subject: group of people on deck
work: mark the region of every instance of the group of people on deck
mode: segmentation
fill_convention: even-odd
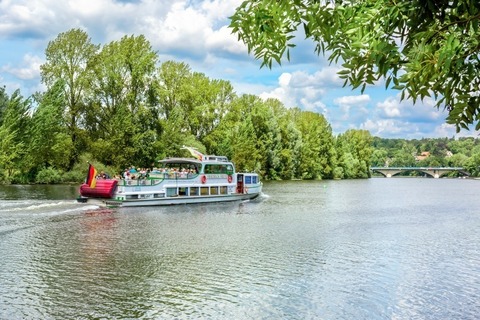
[[[159,174],[165,178],[189,178],[193,176],[198,174],[198,170],[195,168],[183,168],[172,167],[168,168],[162,168],[154,170],[157,174]]]
[[[124,170],[122,177],[125,180],[144,179],[149,178],[150,174],[150,169],[140,168],[138,170],[134,167],[133,166]]]
[[[120,174],[113,176],[113,179],[122,180],[126,180],[145,179],[149,178],[152,174],[166,178],[189,178],[193,176],[198,174],[198,170],[196,167],[184,168],[186,167],[180,168],[175,167],[165,168],[154,168],[152,172],[149,168],[136,168],[133,166],[128,168],[127,168]],[[109,175],[103,171],[95,177],[98,179],[112,179]]]

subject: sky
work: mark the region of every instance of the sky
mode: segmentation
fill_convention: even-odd
[[[40,77],[40,67],[45,61],[45,50],[49,41],[53,40],[61,33],[76,28],[82,29],[91,37],[92,43],[102,46],[130,35],[144,35],[158,55],[160,63],[170,60],[187,63],[192,71],[204,73],[209,79],[229,80],[237,94],[253,94],[264,99],[277,98],[288,108],[296,107],[323,114],[332,127],[333,134],[340,134],[349,129],[368,129],[372,135],[384,138],[412,139],[469,136],[478,136],[475,131],[466,131],[456,134],[454,126],[445,124],[447,112],[434,108],[435,102],[429,98],[415,104],[408,100],[400,101],[399,91],[386,90],[383,82],[367,87],[363,93],[343,86],[343,81],[336,74],[342,66],[328,63],[325,57],[314,54],[314,44],[300,34],[295,39],[296,46],[291,52],[291,59],[269,69],[260,67],[261,63],[248,53],[246,46],[238,40],[228,27],[230,17],[242,0],[15,0],[0,0],[0,85],[5,86],[9,95],[18,88],[25,98],[35,92],[45,90]]]

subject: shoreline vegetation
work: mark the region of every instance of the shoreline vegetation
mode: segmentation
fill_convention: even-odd
[[[204,74],[192,71],[186,63],[171,61],[161,62],[145,36],[127,36],[103,45],[92,43],[87,33],[77,28],[60,34],[45,49],[45,63],[40,67],[42,82],[46,90],[25,98],[18,89],[9,95],[5,87],[0,88],[0,184],[40,184],[79,183],[84,181],[89,162],[112,177],[130,167],[153,168],[159,159],[185,155],[181,147],[187,145],[197,148],[201,153],[227,156],[236,166],[237,171],[256,172],[265,180],[282,180],[353,179],[370,177],[369,167],[382,165],[399,166],[425,165],[436,166],[448,165],[465,167],[472,176],[477,176],[480,165],[480,150],[477,139],[425,139],[412,141],[372,137],[369,131],[352,129],[337,135],[333,134],[331,126],[322,114],[295,108],[288,108],[276,99],[263,100],[255,95],[238,95],[229,81],[208,78]],[[427,151],[430,156],[419,161],[415,156]]]

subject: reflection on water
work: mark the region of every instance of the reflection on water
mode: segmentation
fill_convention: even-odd
[[[480,262],[479,239],[480,216],[475,204],[479,181],[431,179],[371,179],[359,181],[278,182],[265,184],[265,195],[254,201],[218,204],[137,208],[103,209],[73,202],[75,196],[31,199],[20,196],[0,203],[0,319],[42,318],[55,319],[80,318],[123,318],[166,319],[171,318],[248,319],[473,319],[480,313]]]

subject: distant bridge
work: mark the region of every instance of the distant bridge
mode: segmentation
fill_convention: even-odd
[[[439,178],[448,173],[456,171],[461,173],[462,175],[469,176],[468,172],[466,172],[464,168],[460,167],[370,167],[371,172],[377,172],[388,178],[392,177],[400,173],[408,171],[416,171],[424,173],[434,178]]]

